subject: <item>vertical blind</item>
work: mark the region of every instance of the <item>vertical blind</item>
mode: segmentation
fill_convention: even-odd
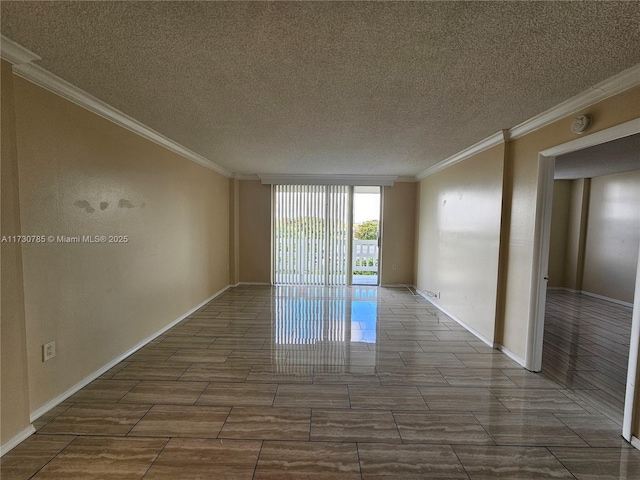
[[[349,187],[337,185],[274,185],[274,224],[273,233],[274,283],[282,285],[346,285],[347,281],[349,229],[348,228],[350,205]]]

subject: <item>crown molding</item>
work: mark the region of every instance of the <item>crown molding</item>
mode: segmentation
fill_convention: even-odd
[[[231,176],[231,178],[239,180],[248,181],[256,181],[260,180],[260,176],[253,174],[244,174],[236,173],[234,172]]]
[[[2,57],[13,64],[13,72],[19,76],[88,110],[179,155],[226,177],[231,177],[231,172],[225,168],[206,158],[192,151],[140,122],[45,69],[30,62],[41,59],[18,44],[3,36],[2,41]]]
[[[418,173],[415,177],[339,175],[275,175],[267,174],[249,175],[233,173],[220,165],[194,152],[57,76],[42,67],[31,63],[42,59],[41,57],[3,35],[0,35],[0,49],[1,57],[13,65],[13,71],[18,75],[118,125],[224,176],[244,180],[261,180],[263,184],[282,183],[317,184],[370,185],[392,186],[395,181],[404,182],[418,181],[492,147],[521,137],[588,107],[640,84],[640,64],[623,71],[550,109],[509,129],[498,132],[471,146]]]
[[[511,128],[495,134],[440,162],[424,170],[416,175],[416,179],[422,179],[470,157],[502,142],[507,142],[521,137],[586,108],[629,89],[640,85],[640,63],[591,87],[587,90],[563,102],[558,105]]]
[[[509,129],[509,133],[508,140],[516,139],[579,111],[636,86],[640,85],[640,64],[636,65],[613,76],[597,84],[592,86],[587,90],[528,120],[516,126]]]
[[[0,46],[1,58],[7,61],[13,65],[18,65],[27,64],[36,61],[41,60],[41,57],[13,41],[3,35],[0,35]]]
[[[343,185],[366,186],[393,186],[397,176],[359,175],[316,175],[294,174],[289,175],[285,174],[257,174],[263,184],[289,184],[312,185]]]
[[[415,176],[398,176],[395,181],[395,182],[414,183],[420,180]]]
[[[503,130],[494,134],[479,142],[471,146],[424,170],[415,176],[419,180],[443,170],[455,164],[465,160],[472,156],[505,142],[506,140],[506,131]]]

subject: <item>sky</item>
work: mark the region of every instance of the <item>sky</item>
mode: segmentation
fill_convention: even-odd
[[[380,194],[360,193],[354,193],[354,215],[353,222],[356,224],[369,220],[379,220],[380,208]]]

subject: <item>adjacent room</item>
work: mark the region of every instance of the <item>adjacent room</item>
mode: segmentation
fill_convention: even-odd
[[[622,424],[634,296],[640,239],[640,136],[637,134],[557,157],[555,166],[549,271],[542,372],[605,411],[610,418]]]
[[[634,479],[640,477],[640,323],[638,267],[640,244],[640,3],[631,2],[420,2],[1,1],[1,261],[0,478],[229,479],[523,478]]]

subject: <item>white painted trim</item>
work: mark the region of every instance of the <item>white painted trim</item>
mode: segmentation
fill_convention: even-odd
[[[180,144],[156,131],[76,86],[57,76],[40,66],[32,63],[40,58],[20,45],[3,36],[1,45],[2,57],[13,64],[13,72],[17,75],[90,111],[179,155],[198,164],[227,177],[231,177],[231,172],[223,167],[197,153],[190,150]]]
[[[565,287],[547,287],[547,290],[550,291],[564,291],[570,293],[576,294],[580,294],[582,293],[581,291]]]
[[[239,282],[236,286],[244,285],[245,286],[249,286],[253,285],[258,286],[270,286],[273,284],[269,282]]]
[[[417,291],[418,294],[433,305],[439,310],[446,315],[459,324],[464,328],[477,337],[491,348],[494,348],[494,342],[486,337],[453,314],[434,301],[428,296],[421,291]]]
[[[28,427],[16,435],[0,446],[0,457],[3,456],[22,442],[32,435],[36,430],[34,426],[31,423]]]
[[[514,127],[509,130],[509,139],[512,140],[523,136],[546,126],[558,120],[568,116],[592,105],[636,86],[640,84],[640,64],[636,65],[613,76],[597,84],[592,86],[587,90]]]
[[[97,378],[138,350],[174,326],[182,321],[187,317],[230,288],[230,286],[226,286],[178,318],[145,339],[96,371],[92,373],[79,382],[51,400],[30,414],[30,421],[33,422],[43,415],[80,390]]]
[[[247,181],[259,181],[261,177],[258,177],[258,175],[249,174],[245,174],[233,173],[230,178]]]
[[[362,186],[393,186],[398,176],[366,175],[317,175],[295,174],[288,175],[286,174],[257,174],[263,184],[283,184],[320,185],[339,185]]]
[[[494,347],[500,351],[512,360],[514,361],[523,367],[526,368],[525,364],[525,360],[518,356],[502,345],[500,344],[495,344]]]
[[[640,133],[640,117],[639,117],[623,123],[576,139],[541,151],[539,154],[546,157],[555,157],[612,141]]]
[[[624,306],[626,307],[633,308],[634,304],[632,303],[623,301],[609,297],[594,293],[582,290],[584,291],[579,292],[584,295],[599,299]]]
[[[629,357],[627,373],[623,421],[623,436],[628,442],[632,434],[640,435],[638,431],[632,432],[632,425],[636,401],[640,393],[636,384],[638,373],[640,357],[640,254],[640,246],[636,275],[636,282],[634,296],[634,301],[636,305],[633,309],[629,353]],[[640,446],[636,444],[635,447],[640,449]]]
[[[413,183],[417,182],[420,180],[415,176],[398,176],[395,181],[396,182]]]
[[[529,318],[535,318],[536,322],[528,322],[525,358],[525,368],[534,372],[539,372],[542,367],[542,348],[544,333],[544,321],[548,275],[548,270],[552,208],[555,164],[555,157],[546,157],[539,153],[538,168],[538,175],[535,216],[535,225],[533,247],[533,253],[531,273],[531,293],[529,301]]]
[[[455,164],[465,160],[472,156],[482,152],[500,144],[506,142],[506,131],[500,131],[473,145],[424,170],[415,176],[419,180],[443,170]]]
[[[36,61],[41,60],[41,57],[13,41],[3,35],[0,35],[0,54],[2,58],[13,65],[27,64]]]
[[[631,445],[637,449],[640,450],[640,439],[634,436],[632,436],[630,442]]]

